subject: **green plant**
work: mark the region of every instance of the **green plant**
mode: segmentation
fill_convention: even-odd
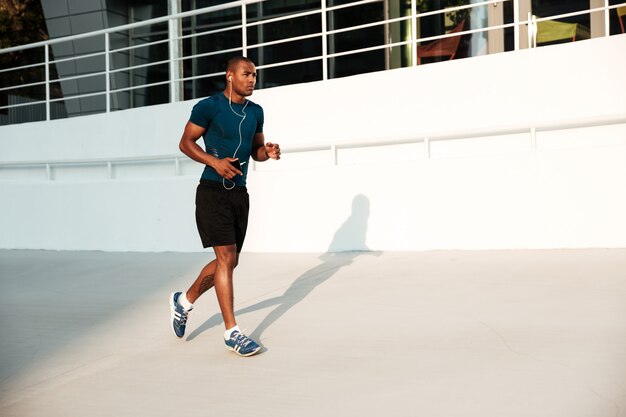
[[[0,0],[0,48],[7,48],[36,42],[48,39],[46,24],[41,5],[40,0]],[[41,63],[44,59],[43,47],[28,49],[0,54],[0,68],[9,68]],[[44,66],[39,66],[15,71],[6,72],[0,79],[0,87],[13,86],[43,81],[45,77]],[[28,87],[9,90],[11,94],[40,99],[46,95],[42,86]],[[59,85],[52,84],[50,89],[52,98],[61,96]],[[56,68],[51,65],[51,76],[56,77]],[[6,93],[2,93],[1,100],[6,100]]]

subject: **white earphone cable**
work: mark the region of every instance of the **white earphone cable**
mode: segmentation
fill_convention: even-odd
[[[239,143],[232,157],[232,158],[236,158],[236,155],[242,144],[242,126],[247,116],[245,110],[249,102],[250,101],[246,100],[244,106],[242,109],[243,116],[235,111],[232,106],[232,77],[231,79],[230,83],[229,106],[232,112],[237,116],[242,118],[240,122],[238,127],[239,139]],[[228,190],[232,190],[236,184],[234,181],[223,178],[223,184],[224,188]],[[226,186],[226,181],[232,182],[232,186],[230,188]],[[240,165],[245,164],[245,162],[241,164]]]

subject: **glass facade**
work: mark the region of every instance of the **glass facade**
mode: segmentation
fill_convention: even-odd
[[[208,96],[224,89],[224,63],[230,56],[244,54],[258,63],[258,88],[267,88],[470,57],[528,47],[526,23],[521,23],[517,46],[514,27],[492,28],[513,23],[516,15],[513,0],[484,4],[482,0],[384,0],[363,3],[352,0],[274,0],[242,5],[217,0],[80,0],[41,0],[37,9],[31,9],[29,15],[9,16],[4,9],[0,18],[13,23],[37,21],[38,30],[30,32],[30,37],[12,38],[8,30],[2,32],[2,48],[56,38],[50,45],[0,53],[0,124],[61,118],[133,108]],[[518,20],[525,21],[529,12],[537,17],[537,46],[576,41],[605,35],[605,10],[590,14],[589,9],[604,6],[604,0],[519,0]],[[608,13],[610,34],[622,33],[618,10],[614,9]],[[189,13],[180,19],[167,20],[169,14],[192,12],[217,6],[220,10],[195,14]],[[131,27],[122,26],[152,20],[148,23]],[[626,4],[616,0],[610,0],[609,5]],[[91,36],[73,36],[100,30]]]

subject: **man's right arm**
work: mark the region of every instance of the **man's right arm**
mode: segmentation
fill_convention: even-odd
[[[198,162],[211,167],[221,176],[227,179],[231,179],[242,172],[231,165],[230,161],[236,160],[232,158],[219,159],[212,156],[205,152],[197,143],[198,139],[205,133],[206,129],[191,122],[187,122],[179,144],[179,148],[185,155]]]

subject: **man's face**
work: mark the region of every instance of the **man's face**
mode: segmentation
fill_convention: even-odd
[[[255,65],[244,61],[242,61],[237,64],[236,70],[231,73],[232,79],[232,89],[238,94],[245,97],[252,95],[256,82],[257,73]]]

